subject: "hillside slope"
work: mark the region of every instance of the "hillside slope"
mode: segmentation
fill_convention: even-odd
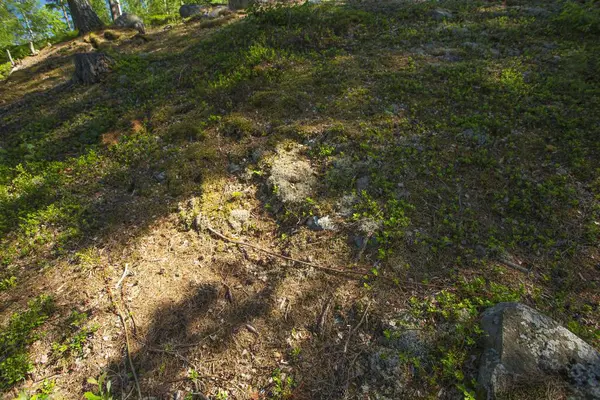
[[[149,32],[147,42],[127,33],[113,43],[98,34],[64,43],[0,86],[0,391],[10,400],[22,391],[72,399],[99,388],[87,381],[106,373],[115,399],[136,396],[137,389],[150,398],[207,398],[223,399],[460,398],[476,391],[478,312],[500,301],[522,301],[553,317],[599,348],[600,122],[600,13],[597,6],[558,2],[386,1],[280,7],[208,22],[191,22]],[[116,59],[112,70],[99,85],[82,86],[71,84],[73,53],[92,50],[92,44]],[[532,387],[519,398],[566,398],[562,387],[554,382]]]

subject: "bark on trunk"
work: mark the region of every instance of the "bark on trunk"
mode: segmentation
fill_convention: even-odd
[[[118,0],[108,0],[110,9],[111,15],[113,22],[120,16],[121,16],[121,11],[120,4]]]
[[[110,68],[114,61],[104,53],[80,53],[75,55],[75,71],[74,80],[79,83],[86,84],[91,84],[99,82],[103,76],[110,71]]]
[[[87,0],[68,0],[68,2],[75,28],[79,30],[79,34],[82,35],[97,29],[101,29],[104,25]]]
[[[65,21],[70,31],[74,29],[68,16],[64,3],[61,3],[61,7]]]
[[[15,63],[9,50],[10,49],[6,49],[7,55],[12,67],[16,66],[15,65]]]
[[[26,15],[22,13],[30,39],[29,44],[31,55],[35,55],[38,53],[37,52],[34,46],[33,42],[35,38],[34,34],[31,27],[29,20]]]

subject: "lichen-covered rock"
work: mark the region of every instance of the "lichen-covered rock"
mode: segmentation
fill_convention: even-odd
[[[247,225],[251,215],[250,211],[242,209],[235,209],[230,212],[229,220],[228,220],[231,226],[236,232],[240,232],[243,227]]]
[[[317,184],[315,173],[311,166],[300,154],[300,148],[297,147],[291,150],[286,150],[280,149],[272,162],[271,169],[271,174],[268,179],[268,183],[276,196],[283,204],[297,204],[302,202],[308,197],[314,196],[314,191]]]
[[[539,383],[562,380],[573,398],[586,399],[600,399],[600,353],[568,330],[550,318],[525,305],[518,303],[501,303],[483,312],[481,324],[486,336],[478,379],[487,399],[495,399],[522,389],[524,384],[529,387]]]
[[[333,231],[337,230],[337,226],[333,220],[328,216],[321,217],[315,216],[310,216],[307,220],[306,224],[309,229],[316,231],[328,230]]]
[[[141,18],[133,14],[124,13],[116,19],[113,24],[114,27],[136,29],[140,34],[145,34],[145,26]]]

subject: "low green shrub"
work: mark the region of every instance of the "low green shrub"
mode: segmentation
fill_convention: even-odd
[[[573,1],[569,1],[565,3],[561,12],[556,19],[557,22],[566,29],[574,29],[578,31],[589,33],[600,33],[600,7],[596,1],[591,0],[583,4]]]
[[[0,390],[9,388],[16,383],[23,380],[32,367],[31,361],[29,360],[27,347],[37,339],[36,329],[44,323],[54,311],[54,301],[48,296],[42,295],[29,302],[29,309],[21,313],[17,313],[13,314],[7,327],[0,331],[0,353],[2,357],[0,364]]]

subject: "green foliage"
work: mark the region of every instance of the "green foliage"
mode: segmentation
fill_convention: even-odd
[[[0,48],[4,49],[12,44],[17,44],[29,42],[35,42],[41,39],[48,40],[49,38],[66,32],[67,28],[58,11],[45,7],[36,0],[6,0],[0,8],[0,20],[4,26],[0,30]]]
[[[572,1],[568,1],[564,3],[561,13],[557,16],[556,21],[566,30],[574,30],[587,33],[600,33],[600,7],[597,1],[589,0],[587,2],[583,3]]]
[[[14,276],[10,276],[12,277],[1,279],[0,282],[0,292],[15,287],[17,282],[17,278]]]
[[[180,19],[178,15],[168,14],[155,14],[151,15],[148,15],[145,19],[146,24],[153,27],[157,27],[178,22]]]
[[[8,75],[12,68],[12,64],[9,62],[5,62],[7,63],[0,64],[0,80],[2,80],[9,76]]]
[[[61,341],[53,344],[52,348],[55,355],[61,357],[67,357],[71,356],[76,357],[82,357],[85,344],[93,335],[99,327],[99,325],[85,326],[89,315],[74,310],[68,318],[66,322],[67,327],[67,331]]]
[[[88,0],[93,9],[104,24],[109,25],[112,21],[110,11],[108,7],[108,2],[104,0]]]
[[[487,282],[482,278],[477,278],[470,280],[462,279],[455,291],[443,290],[431,297],[425,299],[411,298],[410,302],[413,315],[420,320],[425,321],[426,329],[436,333],[436,356],[440,362],[432,366],[433,375],[429,378],[429,384],[441,385],[454,384],[467,397],[473,393],[474,386],[467,378],[465,367],[469,356],[476,348],[478,340],[482,333],[479,323],[479,315],[484,309],[500,302],[515,301],[520,301],[524,295],[524,288],[515,289],[493,282]],[[443,331],[438,328],[444,326]]]
[[[5,328],[0,331],[0,354],[4,355],[0,363],[0,389],[4,390],[9,388],[16,383],[24,379],[27,373],[31,370],[32,366],[28,356],[27,349],[28,345],[35,341],[37,337],[36,333],[36,329],[43,324],[54,311],[54,304],[52,299],[47,296],[41,295],[28,303],[28,309],[21,313],[16,313],[12,315],[8,324]]]
[[[250,119],[241,115],[233,114],[226,117],[221,120],[221,130],[225,135],[238,140],[248,136],[261,136],[262,130]]]
[[[113,397],[110,392],[112,384],[111,380],[107,378],[107,373],[105,372],[96,379],[94,378],[88,378],[87,382],[95,387],[94,391],[89,391],[84,393],[84,398],[87,400],[113,400]]]
[[[55,385],[54,381],[43,380],[42,387],[35,391],[36,392],[32,394],[28,394],[28,393],[24,391],[20,392],[18,397],[14,400],[51,400]]]
[[[271,379],[272,377],[273,385],[270,395],[269,399],[277,400],[290,399],[293,395],[293,389],[296,385],[296,384],[292,376],[284,373],[279,369],[275,369],[272,374]]]
[[[201,140],[205,138],[204,124],[198,122],[194,120],[186,120],[181,122],[175,123],[170,126],[168,132],[169,137],[176,141],[186,140],[195,141]]]

